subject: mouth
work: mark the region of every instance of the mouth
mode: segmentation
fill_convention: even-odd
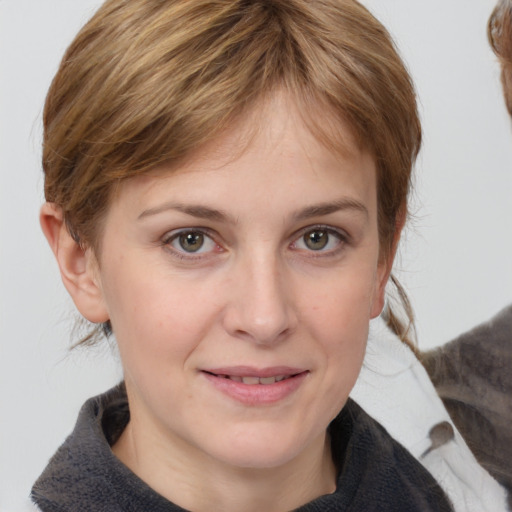
[[[286,398],[291,396],[301,388],[311,371],[302,369],[283,366],[260,369],[244,366],[237,367],[229,367],[204,369],[200,371],[213,386],[224,394],[237,401],[249,406],[268,405],[274,404]]]
[[[283,374],[270,376],[260,377],[253,375],[236,375],[220,373],[215,373],[208,371],[204,372],[208,374],[218,378],[227,379],[235,382],[240,383],[247,385],[270,385],[290,379],[294,378],[301,374],[306,372],[300,372],[288,374]]]

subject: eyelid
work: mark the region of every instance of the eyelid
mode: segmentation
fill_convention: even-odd
[[[348,241],[350,239],[350,235],[344,229],[327,224],[323,224],[315,224],[306,226],[298,230],[291,238],[296,239],[308,232],[319,230],[324,230],[337,236]]]
[[[340,242],[336,248],[328,250],[318,250],[295,248],[294,249],[298,251],[305,251],[311,254],[309,255],[315,257],[329,256],[337,254],[344,246],[350,243],[351,239],[349,234],[345,230],[328,225],[322,224],[313,225],[307,226],[296,232],[290,245],[294,246],[305,234],[316,230],[321,231],[321,230],[326,231],[329,235],[334,236],[339,239]]]
[[[172,242],[181,236],[188,233],[195,233],[200,234],[212,241],[216,248],[222,248],[222,245],[218,243],[216,234],[211,229],[203,227],[197,227],[192,227],[180,228],[169,231],[160,239],[160,243],[171,255],[181,259],[188,260],[203,259],[208,257],[214,251],[212,250],[193,252],[188,252],[184,250],[180,250],[172,246]]]
[[[168,231],[160,238],[163,243],[168,243],[179,236],[188,233],[199,233],[207,236],[212,239],[215,239],[215,235],[211,229],[204,227],[200,227],[193,226],[189,227],[179,228]]]
[[[208,258],[213,252],[224,252],[223,244],[218,242],[219,234],[209,228],[203,227],[190,226],[190,227],[179,228],[166,232],[160,239],[160,244],[173,256],[180,259],[190,261]],[[324,257],[335,256],[347,245],[351,243],[351,237],[345,230],[331,225],[320,224],[306,226],[297,231],[291,238],[289,246],[293,251],[308,253],[308,257]],[[187,233],[200,233],[211,240],[219,251],[211,250],[203,252],[189,252],[172,247],[171,243],[180,236]],[[326,231],[329,235],[337,238],[339,242],[335,248],[316,251],[312,249],[294,247],[301,238],[307,233],[316,230],[321,230]]]

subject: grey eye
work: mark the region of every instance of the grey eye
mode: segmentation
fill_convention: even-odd
[[[181,249],[182,249],[186,252],[190,252],[191,253],[199,251],[203,247],[205,239],[204,235],[199,232],[188,232],[180,235],[177,240]]]
[[[344,235],[333,228],[318,226],[316,227],[311,227],[308,231],[303,231],[302,235],[292,244],[293,249],[309,252],[314,252],[332,254],[338,249],[342,247],[347,238]]]
[[[329,238],[330,234],[325,230],[321,230],[317,229],[312,231],[305,233],[303,237],[304,243],[308,249],[315,251],[321,250],[326,248],[329,242]]]
[[[204,231],[200,229],[183,229],[169,233],[167,237],[163,239],[163,244],[171,248],[182,257],[197,255],[205,255],[208,253],[220,252],[220,248],[216,243],[213,238]]]

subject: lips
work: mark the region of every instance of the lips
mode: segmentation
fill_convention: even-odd
[[[250,376],[229,375],[210,373],[212,372],[208,372],[216,377],[228,379],[236,382],[241,383],[248,385],[271,385],[293,377],[297,374],[287,375],[279,375],[266,377]]]
[[[258,368],[246,366],[235,366],[231,367],[210,368],[202,370],[216,377],[229,379],[241,383],[248,385],[270,385],[296,376],[307,371],[303,368],[283,366],[279,366],[262,368]]]
[[[252,406],[276,403],[288,397],[298,390],[310,372],[301,368],[279,367],[260,369],[248,367],[231,367],[229,368],[217,368],[200,371],[212,385],[224,394],[239,402]]]

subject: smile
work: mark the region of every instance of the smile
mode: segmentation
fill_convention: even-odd
[[[282,375],[266,377],[249,376],[227,375],[211,374],[216,377],[228,379],[237,382],[242,383],[246,385],[271,385],[284,380],[295,377],[292,375]]]
[[[283,367],[258,370],[245,367],[205,370],[201,372],[210,384],[224,395],[244,404],[253,406],[273,404],[288,397],[298,390],[305,381],[310,372],[302,369]]]

